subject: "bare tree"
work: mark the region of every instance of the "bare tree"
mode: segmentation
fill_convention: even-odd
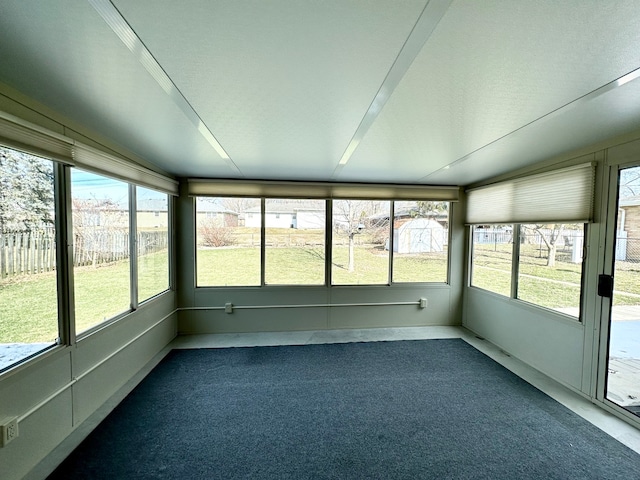
[[[545,245],[547,249],[547,266],[551,267],[555,267],[557,247],[557,243],[564,229],[564,224],[551,224],[547,225],[522,225],[524,231],[534,232],[538,234]]]
[[[352,273],[355,269],[355,236],[363,233],[368,230],[368,233],[375,234],[374,230],[380,228],[381,223],[372,222],[370,217],[383,211],[382,205],[384,202],[365,200],[337,200],[333,202],[333,222],[336,233],[346,235],[348,239],[348,271]]]
[[[84,259],[88,259],[94,267],[102,261],[112,261],[115,253],[121,253],[116,257],[128,257],[128,210],[119,206],[113,199],[102,199],[92,198],[88,199],[72,198],[72,217],[76,255],[81,255]],[[82,258],[77,260],[82,262]]]
[[[243,214],[247,209],[255,207],[260,204],[260,200],[255,198],[235,197],[226,197],[222,199],[222,204],[225,209],[239,214]]]
[[[630,197],[640,195],[640,168],[635,167],[621,170],[620,175],[619,181],[620,189],[620,197]]]

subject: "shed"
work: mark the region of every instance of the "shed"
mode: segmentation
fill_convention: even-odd
[[[426,218],[416,218],[399,220],[394,222],[394,228],[393,232],[394,246],[393,251],[399,253],[412,253],[443,252],[445,243],[445,230],[443,226],[435,220]]]

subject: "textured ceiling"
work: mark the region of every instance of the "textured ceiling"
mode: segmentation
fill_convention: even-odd
[[[640,80],[615,82],[640,67],[640,9],[637,1],[449,0],[333,0],[301,2],[286,0],[2,0],[0,7],[0,81],[96,131],[143,158],[176,175],[225,178],[357,181],[467,185],[640,127]]]

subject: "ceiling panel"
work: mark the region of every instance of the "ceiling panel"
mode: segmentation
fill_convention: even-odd
[[[425,0],[390,2],[386,0],[337,0],[317,2],[292,2],[288,0],[230,0],[213,2],[205,0],[172,1],[140,0],[133,2],[117,0],[115,4],[142,40],[210,128],[242,172],[254,178],[329,178],[425,5]]]
[[[467,185],[491,178],[503,173],[531,165],[543,160],[609,139],[636,129],[640,124],[640,81],[636,80],[584,102],[579,102],[541,120],[525,127],[500,141],[485,147],[452,165],[449,169],[437,171],[423,180],[426,184],[449,184],[452,178],[457,179],[457,184]]]
[[[365,171],[378,180],[390,174],[395,181],[418,181],[430,173],[493,142],[531,122],[640,66],[640,37],[637,2],[534,1],[514,1],[485,0],[454,2],[348,163],[340,173],[339,180],[354,180]],[[460,177],[444,172],[437,178],[446,183],[457,183]],[[580,141],[590,143],[590,137],[577,131]],[[503,170],[511,168],[510,163],[503,163]]]
[[[139,60],[120,41],[88,2],[73,0],[2,0],[0,21],[0,80],[68,117],[112,139],[117,143],[166,170],[181,175],[194,175],[206,167],[214,175],[229,176],[233,172],[143,67]]]

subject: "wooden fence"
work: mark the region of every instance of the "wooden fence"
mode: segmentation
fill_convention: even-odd
[[[34,232],[0,234],[0,279],[12,276],[36,274],[56,270],[56,245],[53,231]],[[129,258],[129,236],[128,231],[115,231],[77,232],[74,236],[74,266],[98,265],[123,260]],[[138,255],[141,256],[163,250],[168,248],[168,236],[166,231],[138,232],[137,239]]]

